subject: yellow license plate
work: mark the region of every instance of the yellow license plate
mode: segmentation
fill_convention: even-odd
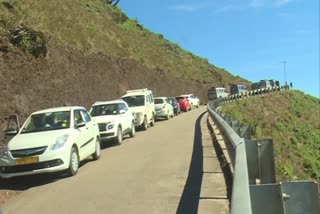
[[[39,158],[37,156],[35,157],[31,157],[21,158],[16,160],[16,165],[23,165],[28,164],[37,163],[39,162]]]

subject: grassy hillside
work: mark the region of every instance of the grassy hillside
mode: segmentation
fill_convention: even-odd
[[[110,56],[114,58],[127,59],[132,59],[152,69],[157,69],[179,78],[193,80],[203,83],[207,83],[215,85],[225,85],[229,83],[242,82],[246,82],[245,80],[233,76],[226,71],[208,63],[207,59],[201,58],[181,49],[178,45],[171,43],[160,34],[156,34],[146,29],[136,20],[131,20],[118,8],[113,8],[109,5],[105,4],[103,0],[57,0],[53,1],[43,0],[0,0],[0,35],[9,34],[9,31],[22,24],[36,31],[44,34],[45,40],[54,40],[68,47],[77,49],[87,55],[92,54],[101,54]]]
[[[248,124],[252,126],[254,131],[254,138],[258,139],[273,138],[274,142],[275,150],[277,174],[279,180],[312,179],[320,181],[320,99],[305,94],[299,91],[283,91],[270,94],[237,101],[227,106],[223,106],[222,110],[233,117],[239,120],[244,124]]]

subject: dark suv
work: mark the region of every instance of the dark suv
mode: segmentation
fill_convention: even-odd
[[[179,103],[175,97],[168,97],[169,104],[170,103],[173,107],[174,113],[175,115],[179,115],[181,112]]]

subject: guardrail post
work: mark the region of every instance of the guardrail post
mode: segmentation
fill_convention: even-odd
[[[320,203],[318,199],[318,184],[314,182],[302,181],[296,182],[290,182],[275,184],[253,185],[250,186],[250,192],[252,208],[252,213],[263,214],[319,214],[320,208]]]
[[[275,167],[273,147],[273,140],[246,140],[245,143],[246,143],[247,161],[248,165],[249,181],[250,184],[256,184],[257,182],[261,184],[276,183]]]
[[[247,140],[251,139],[251,127],[249,126],[243,126],[241,127],[240,128],[240,137],[245,138],[243,139]]]

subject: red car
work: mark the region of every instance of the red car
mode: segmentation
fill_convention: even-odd
[[[183,96],[180,96],[176,97],[176,98],[179,103],[181,112],[182,111],[187,111],[191,110],[191,106],[188,100],[187,101],[187,97]]]

